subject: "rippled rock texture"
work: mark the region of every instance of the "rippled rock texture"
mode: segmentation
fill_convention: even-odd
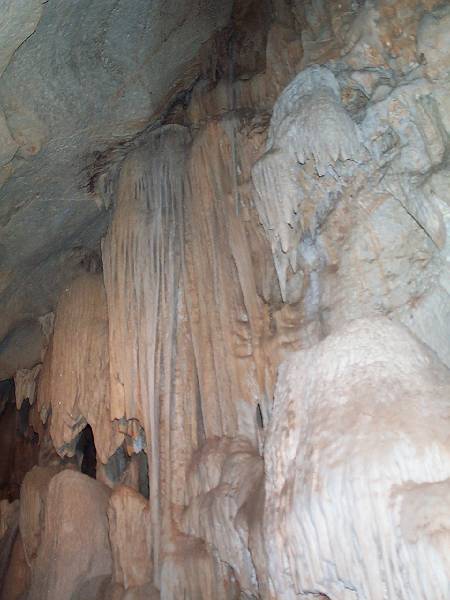
[[[79,2],[28,0],[1,0],[0,58],[0,300],[2,307],[0,330],[0,380],[12,376],[17,367],[31,367],[39,357],[39,317],[52,309],[63,288],[80,270],[80,263],[95,248],[106,227],[108,215],[94,185],[104,165],[129,140],[159,118],[175,95],[192,85],[199,73],[198,54],[201,47],[215,32],[227,25],[231,3],[212,0],[181,2],[177,0],[137,1],[83,0]],[[22,359],[13,354],[17,347],[22,351]]]
[[[132,12],[120,1],[108,13],[97,0],[75,9],[57,1],[31,11],[27,23],[37,31],[15,52],[0,80],[0,100],[15,149],[1,193],[7,222],[0,253],[8,251],[8,227],[44,202],[50,185],[59,201],[44,241],[56,275],[46,303],[37,291],[33,305],[17,301],[17,286],[5,267],[5,324],[12,305],[20,317],[5,326],[0,358],[8,376],[15,374],[15,399],[28,428],[39,436],[38,465],[24,478],[17,528],[5,527],[7,579],[28,590],[27,600],[221,599],[446,600],[450,597],[450,411],[449,144],[450,10],[432,0],[312,2],[296,1],[213,3],[137,3]],[[20,259],[22,274],[45,250],[28,242]],[[35,290],[35,276],[45,283],[50,263],[45,259],[26,283]],[[24,186],[32,186],[36,195],[17,210],[15,193],[29,199]],[[57,71],[54,89],[45,85],[49,63]],[[34,82],[26,73],[38,58],[43,65]],[[25,344],[28,326],[35,327],[34,346]],[[5,503],[5,515],[19,510]]]

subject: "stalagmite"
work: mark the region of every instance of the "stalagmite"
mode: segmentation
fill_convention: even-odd
[[[6,572],[3,583],[1,593],[3,597],[9,600],[23,600],[27,593],[30,585],[31,575],[29,567],[25,559],[22,539],[20,533],[18,533],[13,546],[7,572]]]
[[[21,486],[19,523],[25,558],[30,567],[36,558],[41,545],[44,526],[45,512],[45,507],[50,481],[61,470],[57,467],[49,467],[45,468],[37,466],[28,472]]]
[[[91,578],[110,575],[112,571],[111,551],[108,536],[107,508],[110,494],[110,490],[102,484],[80,473],[66,470],[51,478],[45,505],[45,521],[42,540],[32,571],[32,579],[30,591],[28,596],[29,600],[61,600],[65,598],[71,598],[84,581]]]
[[[450,417],[450,372],[431,352],[404,328],[385,319],[354,321],[309,350],[293,355],[281,368],[275,396],[275,406],[266,444],[266,468],[264,529],[272,596],[286,600],[320,594],[341,600],[382,600],[386,598],[400,600],[444,600],[450,595],[449,562],[450,523],[447,501],[450,485],[450,455],[448,425]]]
[[[227,600],[239,597],[239,586],[233,576],[232,569],[215,554],[210,552],[207,547],[201,540],[190,537],[180,537],[176,542],[175,550],[167,556],[162,569],[161,579],[162,597],[166,600],[176,600],[180,598],[195,598],[199,600],[206,600],[213,598],[220,600]]]
[[[221,440],[210,440],[195,457],[187,484],[191,489],[192,499],[182,518],[182,527],[184,532],[198,538],[205,540],[210,547],[216,550],[220,559],[232,567],[242,591],[251,596],[257,595],[258,587],[253,563],[249,548],[249,537],[246,509],[253,510],[247,505],[255,488],[263,476],[263,466],[261,458],[247,440],[231,440],[223,437]]]

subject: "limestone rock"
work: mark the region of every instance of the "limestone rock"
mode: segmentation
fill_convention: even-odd
[[[450,372],[427,348],[402,327],[384,319],[354,321],[309,350],[292,356],[280,369],[273,416],[266,443],[265,462],[266,470],[264,531],[272,593],[281,598],[308,597],[312,593],[345,599],[380,600],[387,597],[403,600],[412,598],[444,600],[450,592],[448,555],[449,525],[446,497],[450,472],[448,436]],[[416,503],[421,496],[421,510]]]
[[[181,520],[181,527],[184,533],[204,540],[218,558],[233,568],[234,576],[241,590],[251,597],[257,595],[258,591],[256,576],[249,548],[249,536],[246,506],[263,475],[263,463],[255,449],[245,440],[224,439],[212,440],[195,455],[191,469],[188,485],[197,492],[191,492],[192,499]]]
[[[43,366],[39,364],[32,369],[22,369],[17,372],[14,377],[16,404],[17,408],[19,411],[25,399],[28,400],[29,404],[33,405],[36,397],[37,389],[37,379]]]
[[[111,582],[109,578],[105,577],[97,577],[82,584],[76,593],[72,596],[71,600],[160,600],[160,595],[157,589],[150,583],[135,587],[131,587],[126,590],[119,584]]]
[[[117,486],[112,493],[108,509],[109,533],[111,544],[113,560],[113,580],[125,589],[142,586],[152,581],[152,567],[151,520],[148,502],[141,494],[126,486]]]
[[[162,492],[160,483],[170,483],[171,463],[166,430],[173,427],[169,417],[178,398],[172,398],[172,365],[178,351],[175,327],[179,317],[181,262],[182,258],[181,241],[183,187],[185,152],[189,139],[187,130],[179,126],[169,126],[151,135],[147,145],[131,154],[123,165],[118,185],[118,201],[112,225],[103,246],[104,273],[108,304],[110,330],[111,417],[138,421],[144,429],[149,461],[150,508],[152,515],[152,539],[156,576],[159,577],[159,555],[161,543],[161,524],[168,516],[171,494],[169,489]],[[185,383],[187,389],[191,389],[192,382]],[[167,457],[168,461],[160,461],[160,456]]]
[[[0,380],[7,379],[14,376],[17,371],[21,369],[32,369],[40,360],[41,351],[44,343],[41,326],[37,320],[33,320],[25,319],[12,328],[9,333],[0,344]]]
[[[12,397],[6,406],[0,418],[0,498],[6,498],[11,501],[19,497],[20,486],[27,472],[37,463],[39,451],[36,437],[29,424],[29,412],[25,405],[20,413],[17,411]]]
[[[17,48],[34,32],[42,14],[42,2],[39,0],[2,0],[0,7],[2,15],[2,21],[0,29],[0,77],[7,66]]]
[[[256,417],[258,409],[267,420],[270,408],[266,398],[270,395],[270,378],[265,370],[263,337],[267,335],[269,326],[263,298],[267,282],[275,276],[270,264],[270,249],[257,224],[257,216],[251,202],[251,167],[263,150],[262,136],[258,132],[260,120],[256,117],[234,122],[229,117],[209,123],[198,132],[189,157],[186,181],[187,196],[184,213],[185,248],[184,253],[185,263],[184,280],[187,311],[198,376],[204,434],[206,440],[215,437],[245,437],[258,447],[260,433]],[[269,267],[266,271],[264,266],[268,261]]]
[[[239,587],[226,563],[221,562],[217,557],[210,553],[202,542],[194,538],[179,538],[176,542],[176,550],[166,556],[162,567],[161,584],[161,597],[167,600],[177,600],[181,598],[190,598],[198,600],[208,600],[212,598],[219,600],[236,600],[239,596]]]
[[[58,600],[71,597],[82,581],[99,576],[112,574],[112,560],[108,534],[107,509],[110,493],[107,487],[85,475],[67,469],[52,478],[49,486],[45,508],[45,522],[42,539],[37,558],[33,566],[29,600]]]
[[[18,146],[11,136],[6,120],[2,112],[0,112],[0,168],[8,164],[12,159],[17,150]]]
[[[274,107],[266,153],[252,169],[256,190],[255,203],[271,244],[283,299],[293,305],[300,301],[299,319],[302,325],[301,344],[305,347],[333,331],[344,321],[371,315],[391,315],[408,326],[448,364],[448,284],[446,277],[449,248],[448,242],[449,224],[444,181],[447,173],[446,156],[448,138],[444,98],[447,94],[444,80],[429,81],[419,67],[406,76],[397,58],[389,62],[401,79],[401,85],[392,80],[385,67],[376,72],[365,67],[356,71],[353,51],[341,57],[342,63],[328,62],[326,66],[311,66],[301,72],[283,92]],[[394,42],[382,38],[394,25],[388,26],[389,7],[380,1],[377,6],[362,8],[358,16],[361,38],[356,37],[354,43],[379,48],[381,59]],[[406,1],[398,10],[409,15],[407,27],[413,39],[424,8],[417,5],[417,15]],[[422,18],[438,27],[441,19],[445,21],[446,9],[437,9]],[[339,145],[351,142],[355,144],[349,160],[339,160]],[[329,118],[318,118],[324,88],[328,97]],[[321,176],[315,172],[316,159],[323,155],[328,160],[319,159]],[[370,30],[376,34],[371,41],[366,26],[370,22]],[[343,134],[333,138],[341,125]],[[440,327],[431,327],[431,322],[440,322]],[[308,127],[304,126],[302,118],[308,118]],[[326,14],[317,15],[320,23]]]
[[[127,590],[125,592],[121,599],[122,600],[160,600],[160,594],[156,588],[151,584],[145,584],[147,585],[130,588]]]
[[[150,500],[156,583],[162,568],[158,556],[176,533],[173,522],[174,506],[187,505],[185,477],[193,452],[209,438],[243,436],[257,448],[261,440],[257,417],[258,409],[267,417],[270,378],[264,370],[262,341],[267,323],[261,295],[252,266],[271,254],[255,220],[246,219],[250,165],[260,146],[257,135],[243,147],[239,157],[246,180],[235,185],[232,165],[233,135],[230,121],[219,124],[212,122],[202,129],[191,147],[187,130],[179,126],[168,126],[151,135],[146,144],[130,155],[122,166],[117,189],[117,203],[112,225],[103,245],[104,273],[110,323],[112,417],[142,424],[148,446]]]
[[[7,532],[15,522],[18,515],[18,511],[19,505],[17,500],[12,502],[5,499],[0,501],[0,539],[4,537]]]
[[[449,39],[450,11],[449,7],[445,5],[425,15],[422,20],[419,27],[417,37],[417,50],[419,54],[422,54],[426,62],[426,67],[427,73],[430,77],[435,78],[443,77],[447,76],[450,70],[449,63],[450,58]]]
[[[50,430],[57,451],[62,455],[74,456],[76,437],[88,423],[92,428],[96,447],[100,460],[105,463],[124,439],[112,422],[109,394],[108,321],[105,292],[101,275],[88,273],[75,281],[65,292],[59,302],[57,310],[50,359],[51,363],[46,386],[47,400],[52,409],[52,416]]]
[[[3,496],[15,497],[26,463],[12,447],[29,452],[15,428],[40,441],[33,457],[55,469],[33,469],[23,484],[19,518],[25,558],[32,571],[30,600],[216,599],[443,600],[449,599],[449,510],[450,223],[448,7],[437,0],[340,0],[134,1],[79,0],[77,4],[56,0],[42,4],[37,29],[14,53],[0,80],[0,378],[15,375],[17,416],[9,384],[0,384],[0,471]],[[58,473],[63,459],[75,469],[86,426],[91,425],[99,457],[96,482],[76,473]],[[0,559],[0,572],[14,579],[14,562],[23,566],[15,521],[6,531]],[[48,315],[59,298],[53,334]],[[99,242],[110,223],[102,248],[103,272],[98,258]]]
[[[298,245],[305,234],[313,237],[316,231],[328,214],[345,187],[346,171],[346,161],[361,162],[362,156],[357,126],[341,104],[339,85],[332,72],[325,68],[315,66],[301,72],[283,92],[274,107],[267,145],[266,153],[253,169],[253,178],[257,192],[255,201],[261,221],[271,242],[283,299],[287,300],[287,281],[289,268],[295,272],[299,269],[297,254]],[[301,168],[308,160],[312,161],[309,168]],[[314,206],[309,208],[310,198],[314,198]]]
[[[45,523],[45,509],[50,480],[61,470],[56,467],[45,467],[36,466],[29,471],[25,477],[21,487],[20,498],[20,511],[19,522],[21,537],[24,549],[24,554],[28,565],[32,565],[37,556],[38,551],[41,545]]]
[[[135,587],[131,587],[126,590],[119,584],[113,582],[107,577],[98,577],[87,581],[82,584],[72,597],[71,600],[160,600],[160,595],[158,590],[151,584]]]
[[[60,0],[2,0],[0,4],[2,19],[0,25],[0,166],[13,157],[1,175],[0,222],[1,232],[0,273],[9,272],[8,286],[1,286],[2,320],[0,324],[0,344],[13,330],[23,313],[33,320],[53,309],[60,294],[79,271],[79,252],[95,250],[107,226],[108,217],[95,185],[111,157],[119,156],[130,140],[158,119],[175,96],[191,86],[199,75],[200,67],[197,56],[203,44],[229,21],[231,3],[214,0],[181,0],[134,1],[132,11],[128,1],[86,0],[76,4]],[[22,363],[5,377],[12,376],[18,368],[29,368],[35,365]],[[30,331],[25,345],[34,344],[35,333]]]
[[[18,528],[19,507],[17,501],[10,503],[6,500],[0,501],[0,531],[1,535],[0,556],[0,593],[2,598],[4,598],[3,589],[7,582],[9,568],[11,564],[11,560],[17,538]]]

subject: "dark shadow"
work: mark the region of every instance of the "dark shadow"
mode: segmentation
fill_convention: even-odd
[[[258,426],[260,429],[264,429],[264,421],[261,407],[259,403],[258,402],[256,409],[256,419]]]
[[[146,452],[142,450],[138,455],[139,459],[139,491],[145,498],[149,499],[149,486],[148,465],[148,461]]]
[[[29,419],[31,406],[27,397],[22,403],[21,407],[18,412],[17,425],[17,433],[20,435],[25,437],[28,431],[29,427]]]
[[[87,425],[80,434],[76,448],[76,453],[81,459],[81,472],[95,479],[96,478],[97,462],[97,456],[93,432],[91,426]]]

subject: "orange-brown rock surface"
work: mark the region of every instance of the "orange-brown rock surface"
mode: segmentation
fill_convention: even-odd
[[[51,480],[59,471],[58,467],[44,467],[36,466],[27,473],[22,484],[20,494],[20,512],[19,523],[21,536],[24,549],[24,553],[27,563],[31,566],[35,559],[41,546],[43,533],[45,524],[45,509],[49,486]]]
[[[110,492],[106,486],[83,474],[67,469],[52,478],[49,485],[45,505],[45,517],[41,541],[37,556],[32,568],[32,577],[30,590],[28,596],[29,600],[60,600],[64,598],[71,598],[84,581],[95,577],[111,575],[112,571],[111,549],[108,534],[107,510]]]
[[[113,579],[115,583],[119,584],[125,589],[140,587],[152,582],[153,576],[152,562],[151,523],[150,512],[148,502],[143,496],[128,486],[118,486],[112,491],[108,509],[109,534],[111,543],[113,562]]]
[[[112,424],[109,385],[108,322],[105,292],[101,274],[87,273],[76,280],[65,290],[57,306],[52,344],[45,359],[42,378],[46,394],[45,402],[51,409],[51,418],[50,431],[55,447],[60,454],[70,456],[74,454],[77,436],[88,423],[92,427],[100,460],[106,462],[122,441],[123,437]]]

